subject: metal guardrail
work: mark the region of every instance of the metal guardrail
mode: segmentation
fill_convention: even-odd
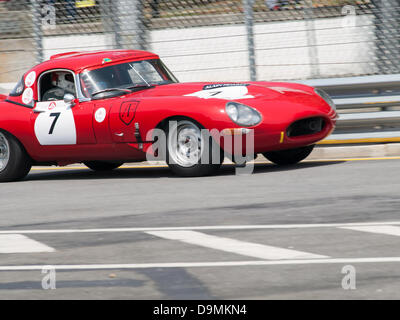
[[[337,123],[337,127],[334,133],[319,144],[342,144],[365,143],[400,142],[400,74],[387,75],[325,79],[316,79],[299,82],[325,90],[333,99],[337,107],[340,116]]]

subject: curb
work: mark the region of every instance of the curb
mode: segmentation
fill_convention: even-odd
[[[344,158],[374,158],[391,157],[400,156],[400,143],[389,143],[387,144],[365,145],[342,146],[338,146],[326,147],[317,146],[312,153],[307,159],[311,160],[315,160],[320,159],[320,160]]]

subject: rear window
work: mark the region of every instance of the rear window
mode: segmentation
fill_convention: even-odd
[[[10,96],[20,96],[23,92],[25,88],[24,81],[24,77],[22,77],[22,78],[17,84],[12,91],[11,90]]]

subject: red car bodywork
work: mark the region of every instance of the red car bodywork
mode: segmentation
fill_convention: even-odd
[[[22,143],[30,157],[37,163],[45,163],[62,165],[91,160],[105,160],[140,161],[146,159],[146,152],[151,152],[152,141],[149,132],[167,120],[178,116],[193,119],[207,129],[221,130],[241,127],[230,119],[225,110],[226,103],[230,100],[244,104],[257,110],[262,116],[262,121],[253,127],[255,139],[255,153],[293,148],[313,144],[323,139],[333,131],[337,115],[327,102],[314,92],[312,87],[291,83],[265,82],[244,82],[250,96],[231,99],[207,97],[203,98],[192,94],[203,91],[204,86],[217,83],[178,83],[168,84],[107,99],[84,101],[77,101],[72,110],[76,128],[76,144],[54,145],[41,145],[35,134],[34,126],[39,114],[33,110],[38,99],[37,80],[43,72],[55,69],[67,69],[76,74],[103,67],[106,61],[107,66],[124,62],[159,58],[156,54],[142,51],[121,50],[83,53],[77,52],[54,56],[48,61],[34,67],[25,74],[25,79],[33,70],[37,77],[32,85],[34,105],[26,105],[20,96],[0,96],[0,129],[8,132],[14,136]],[[296,121],[320,116],[324,121],[324,126],[320,132],[292,137],[287,136],[287,129]],[[106,120],[101,122],[95,121],[95,112],[102,107],[106,112]],[[126,108],[130,108],[129,118],[125,120],[122,114]],[[141,141],[138,141],[137,131],[139,131]],[[134,128],[137,123],[139,129]]]

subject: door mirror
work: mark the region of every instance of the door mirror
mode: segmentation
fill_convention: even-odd
[[[69,107],[71,107],[75,106],[76,102],[75,104],[75,99],[74,95],[70,94],[65,94],[63,99],[65,104]]]

